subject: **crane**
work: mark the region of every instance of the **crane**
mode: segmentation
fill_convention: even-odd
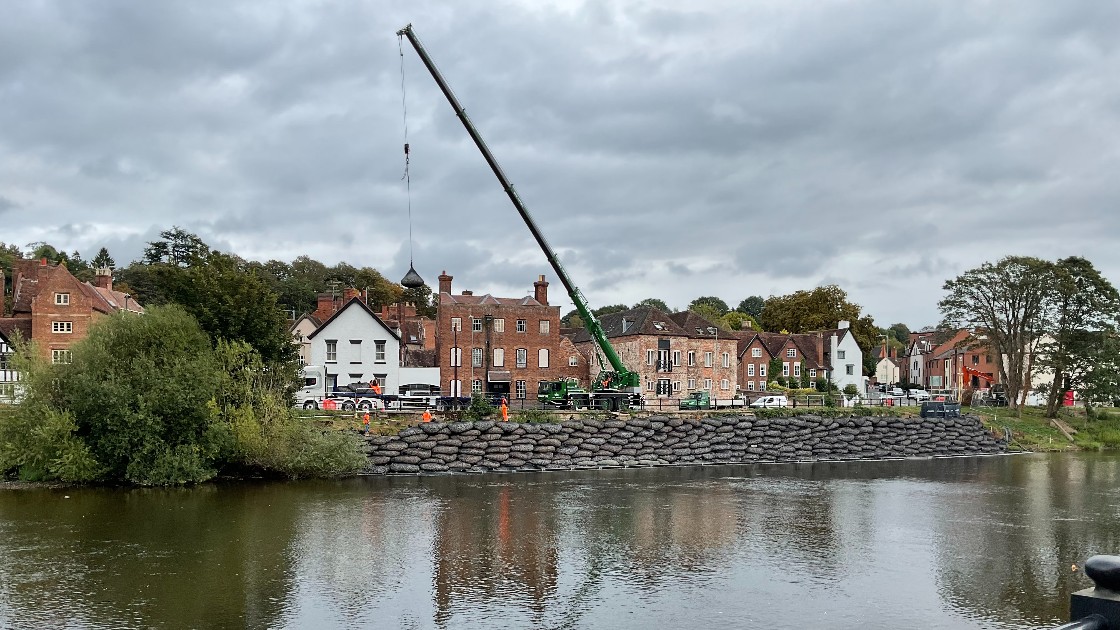
[[[558,258],[471,120],[409,24],[397,32],[398,37],[406,37],[444,95],[523,220],[566,290],[588,332],[602,353],[598,358],[602,370],[593,381],[589,393],[567,378],[554,382],[543,381],[538,385],[538,400],[561,407],[592,406],[612,410],[618,410],[641,401],[641,375],[628,369],[608,340],[601,324],[591,311],[583,294],[572,281]],[[610,370],[604,363],[604,356]]]

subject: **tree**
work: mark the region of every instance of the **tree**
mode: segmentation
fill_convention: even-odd
[[[726,324],[722,321],[723,315],[716,306],[708,303],[692,304],[688,310],[706,320],[725,330],[729,330]]]
[[[115,269],[116,265],[115,261],[109,254],[106,247],[101,247],[96,255],[91,262],[92,266],[97,269],[106,268]]]
[[[808,291],[799,291],[785,296],[772,296],[766,300],[759,321],[764,330],[786,330],[793,333],[802,333],[836,328],[839,321],[848,321],[853,335],[865,356],[865,366],[871,350],[879,341],[879,330],[870,316],[861,316],[861,306],[849,301],[846,292],[836,285],[827,285]]]
[[[1043,330],[1049,296],[1054,276],[1052,263],[1033,257],[1008,256],[995,264],[986,263],[946,282],[943,288],[948,293],[939,303],[944,327],[968,329],[985,336],[995,355],[1006,360],[997,360],[1001,383],[1006,385],[1009,399],[1021,412],[1023,401],[1019,398],[1029,384],[1028,359]]]
[[[897,323],[890,326],[886,331],[889,336],[904,346],[908,346],[909,344],[910,329],[903,323]]]
[[[768,363],[768,381],[776,381],[776,377],[782,376],[783,362],[780,357],[773,357]]]
[[[763,308],[765,304],[765,300],[760,296],[754,295],[756,296],[751,296],[741,301],[736,309],[737,311],[745,313],[757,320],[760,316]]]
[[[1114,286],[1098,272],[1088,260],[1077,256],[1059,260],[1054,266],[1054,278],[1052,300],[1053,314],[1046,318],[1052,323],[1046,341],[1039,346],[1038,367],[1047,369],[1054,375],[1047,396],[1047,417],[1056,418],[1065,389],[1081,390],[1086,384],[1086,378],[1092,375],[1099,377],[1099,372],[1094,371],[1095,363],[1104,358],[1099,355],[1099,348],[1114,335],[1120,316],[1120,296]]]
[[[1086,406],[1087,416],[1093,404],[1113,404],[1120,399],[1120,341],[1115,334],[1097,335],[1097,343],[1089,347],[1089,351],[1085,357],[1087,368],[1081,379],[1081,394]]]
[[[647,307],[645,306],[656,308],[668,314],[671,311],[665,302],[657,298],[646,298],[636,303],[633,308]]]
[[[560,325],[565,328],[582,328],[584,324],[581,317],[579,315],[577,309],[573,309],[560,319]]]
[[[740,330],[744,328],[744,325],[748,324],[752,330],[759,330],[757,322],[748,314],[737,311],[730,311],[721,317],[715,322],[722,329],[730,331]]]
[[[211,249],[197,236],[176,226],[171,229],[160,232],[160,240],[149,242],[144,251],[142,260],[147,264],[165,263],[182,267],[187,267],[202,263],[211,255]]]
[[[689,303],[688,310],[701,314],[697,308],[704,305],[713,309],[705,312],[715,312],[717,319],[727,313],[730,309],[728,305],[720,298],[713,296],[703,296],[696,299]]]
[[[629,307],[624,304],[617,304],[613,305],[605,306],[592,310],[592,312],[597,318],[601,318],[604,315],[622,312],[629,310]]]

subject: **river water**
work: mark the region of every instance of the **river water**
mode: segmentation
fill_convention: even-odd
[[[1091,584],[1070,566],[1095,553],[1120,553],[1120,455],[1064,454],[902,461],[694,467],[476,476],[364,478],[324,482],[215,484],[191,489],[45,489],[0,491],[0,627],[146,628],[151,627],[448,628],[1018,628],[1052,627],[1067,619],[1069,593]]]

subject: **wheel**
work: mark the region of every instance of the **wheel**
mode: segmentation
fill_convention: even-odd
[[[367,401],[363,401],[358,404],[358,409],[362,411],[370,411],[372,408],[372,404]]]
[[[308,410],[318,409],[318,406],[316,402],[312,400],[308,400],[303,403],[303,409]]]
[[[347,401],[341,404],[342,410],[347,411],[354,411],[356,407],[355,403],[352,401]]]

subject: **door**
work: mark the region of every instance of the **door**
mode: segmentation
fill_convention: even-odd
[[[659,397],[668,397],[671,393],[671,383],[669,379],[658,379],[656,386],[656,395]]]

